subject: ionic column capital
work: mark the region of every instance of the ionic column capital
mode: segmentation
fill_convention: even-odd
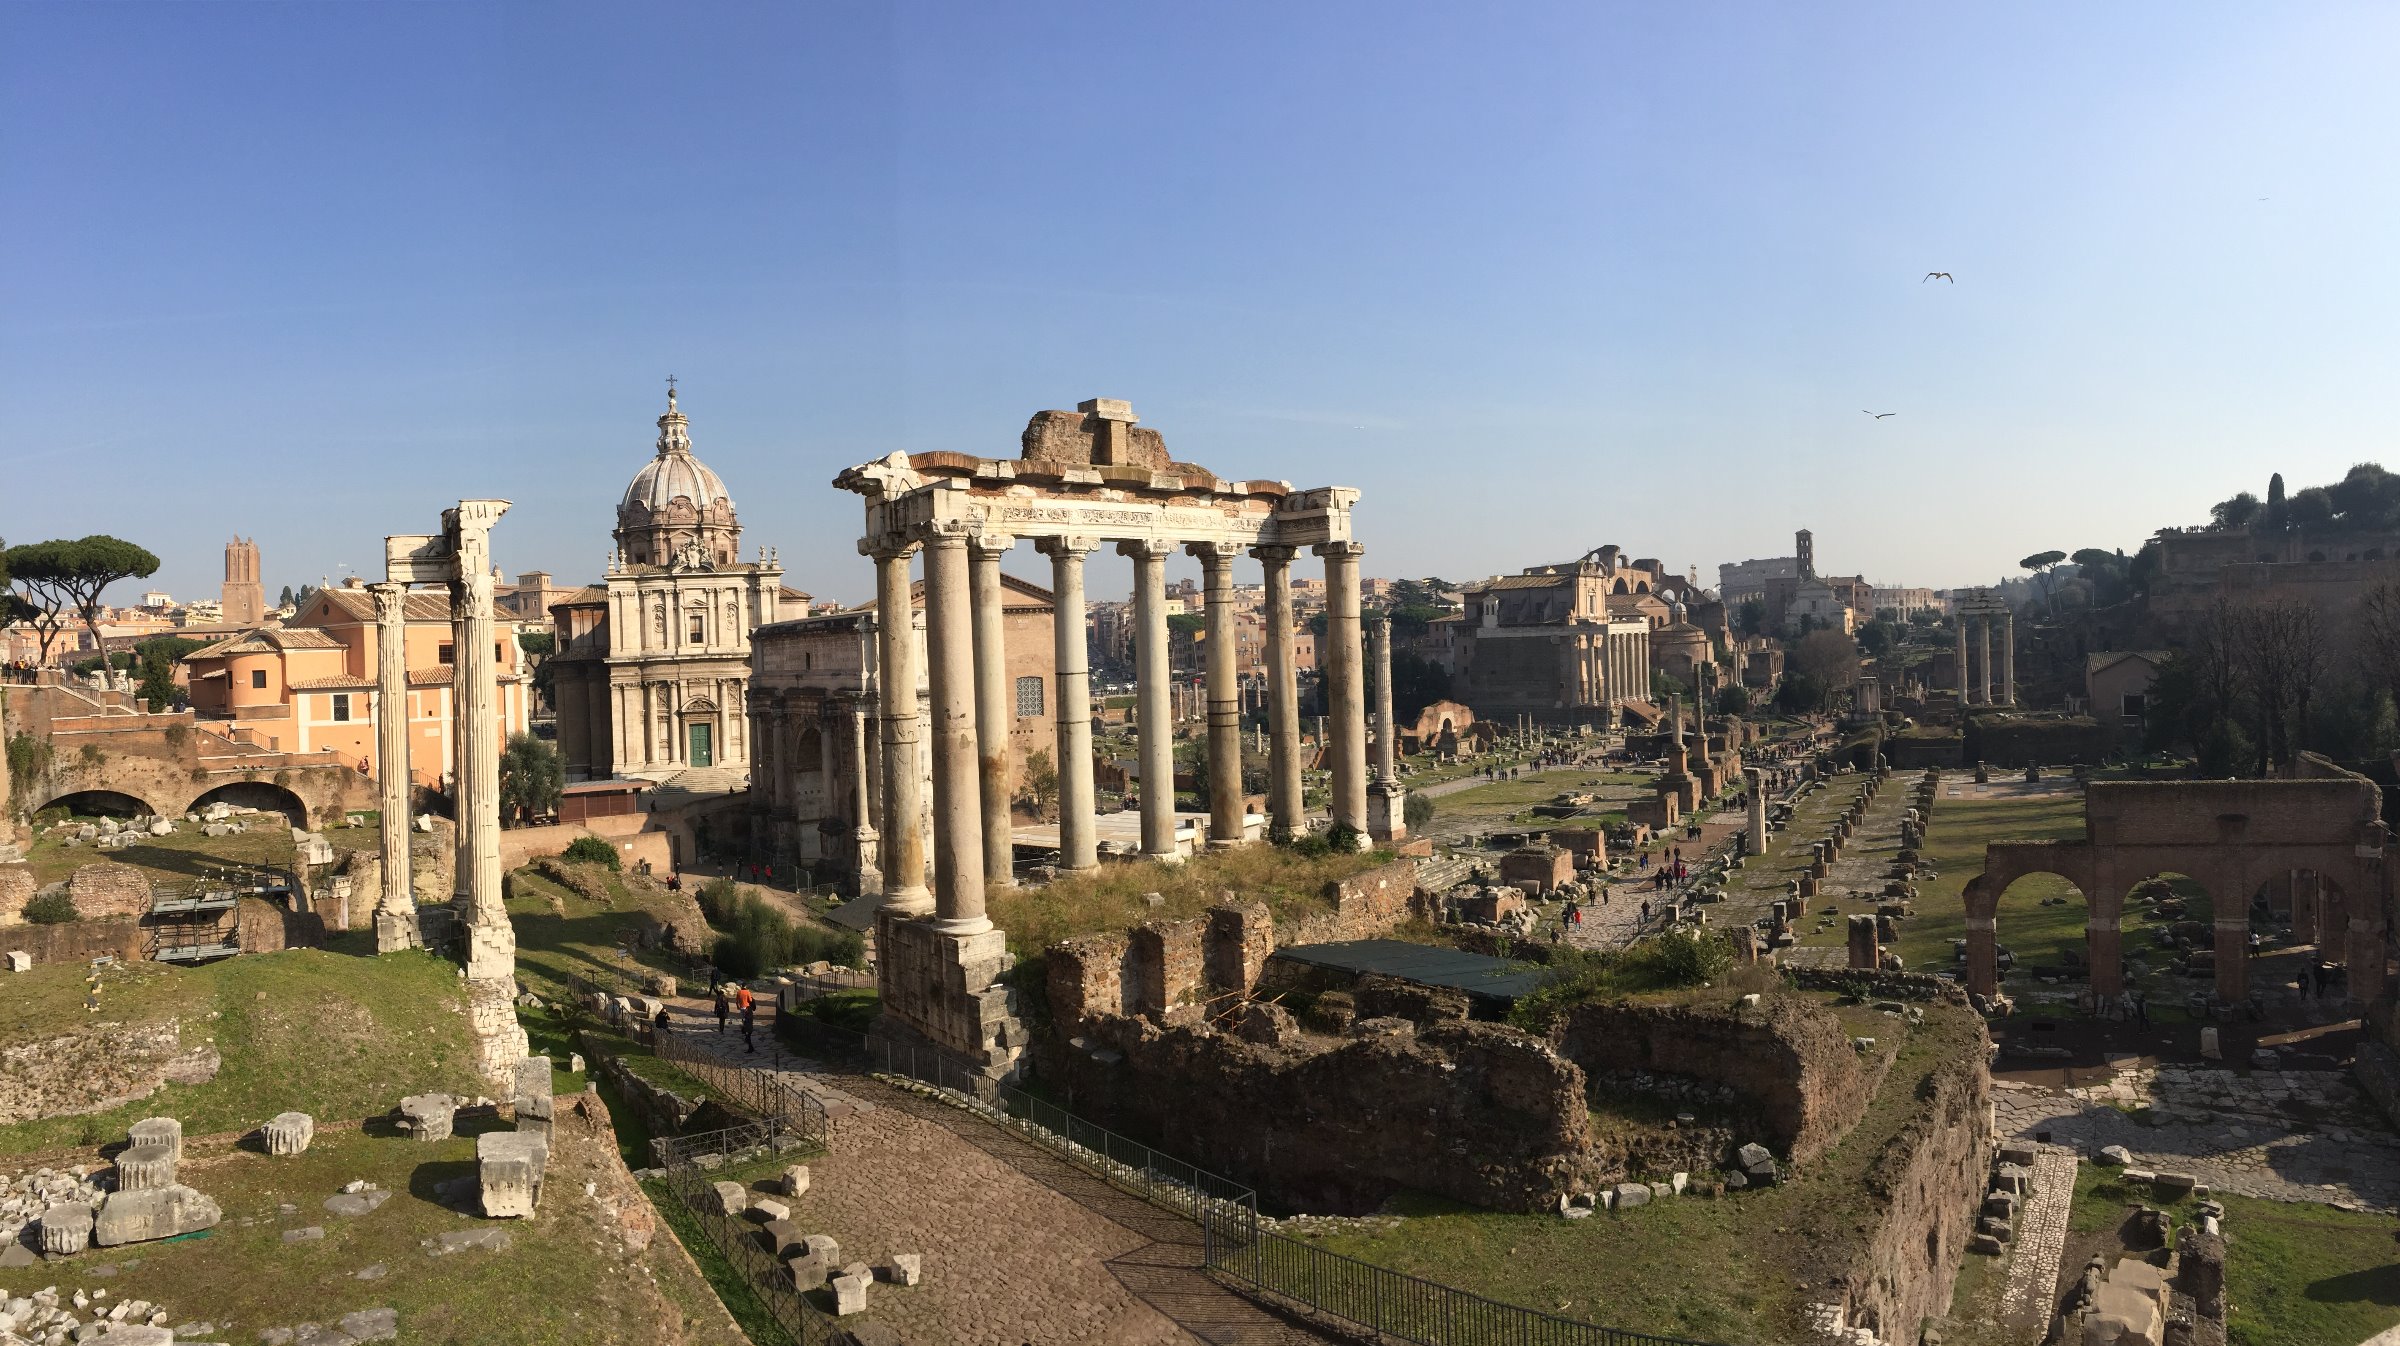
[[[913,526],[910,531],[917,541],[929,551],[936,550],[965,549],[974,535],[971,523],[961,520],[931,520]]]
[[[1336,541],[1316,544],[1311,549],[1313,554],[1322,558],[1354,560],[1362,556],[1366,549],[1363,544],[1353,541]]]
[[[878,561],[907,560],[917,551],[916,539],[894,532],[861,538],[856,546],[860,553]]]
[[[1164,560],[1174,552],[1175,545],[1172,541],[1156,539],[1133,539],[1118,542],[1116,548],[1119,555],[1138,560]]]
[[[1185,550],[1187,554],[1203,563],[1204,567],[1212,570],[1228,568],[1243,550],[1239,544],[1221,541],[1194,541],[1185,544]]]
[[[977,533],[970,536],[968,540],[971,559],[987,561],[999,561],[1015,546],[1017,539],[1011,535],[992,533]]]
[[[1249,556],[1271,567],[1287,565],[1296,558],[1299,549],[1295,546],[1283,545],[1259,545],[1248,548]]]
[[[1078,536],[1056,536],[1037,539],[1034,544],[1037,551],[1054,559],[1070,558],[1078,561],[1097,550],[1101,544],[1100,539]]]

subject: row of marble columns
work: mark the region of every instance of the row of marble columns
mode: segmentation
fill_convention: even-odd
[[[970,935],[992,928],[984,907],[987,888],[1012,882],[1009,733],[1014,717],[1014,685],[1006,666],[1001,562],[1016,538],[932,530],[915,542],[874,549],[879,614],[911,611],[911,556],[924,552],[927,681],[932,740],[930,781],[917,767],[924,730],[911,690],[918,680],[910,622],[878,621],[879,740],[883,759],[882,881],[887,904],[908,915],[931,915],[944,933]],[[1099,540],[1053,536],[1035,544],[1051,561],[1054,598],[1055,723],[1062,870],[1087,870],[1098,864],[1083,563]],[[1120,541],[1118,551],[1133,561],[1142,854],[1163,860],[1177,856],[1165,568],[1173,541]],[[1203,565],[1205,603],[1209,845],[1240,845],[1248,822],[1241,784],[1241,706],[1230,543],[1192,542],[1183,548]],[[1367,823],[1367,768],[1357,543],[1329,543],[1312,548],[1325,562],[1329,618],[1324,661],[1332,725],[1333,821],[1363,834]],[[1279,835],[1305,832],[1290,573],[1295,547],[1250,547],[1265,570],[1271,826]],[[927,836],[923,789],[932,789],[932,825]]]
[[[1605,705],[1622,700],[1648,696],[1648,656],[1644,640],[1634,633],[1604,633],[1579,638],[1574,654],[1577,664],[1578,701],[1584,705]]]
[[[2013,646],[2013,614],[1962,612],[1957,617],[1955,654],[1961,703],[2015,705],[2016,697]],[[2002,647],[1999,666],[2001,676],[2000,701],[1994,702],[1994,667],[1992,641],[1992,627],[1995,620],[1999,623]],[[1970,620],[1977,624],[1977,667],[1980,671],[1979,684],[1970,678],[1968,627]]]

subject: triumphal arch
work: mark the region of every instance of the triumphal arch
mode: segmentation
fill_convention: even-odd
[[[1199,561],[1204,573],[1209,847],[1236,847],[1248,839],[1240,770],[1240,691],[1236,665],[1234,566],[1245,554],[1263,566],[1270,747],[1268,830],[1278,836],[1305,831],[1290,567],[1304,549],[1324,561],[1327,627],[1323,649],[1334,830],[1347,841],[1371,832],[1358,545],[1350,517],[1359,492],[1343,486],[1298,490],[1281,481],[1229,481],[1196,464],[1176,461],[1123,400],[1098,399],[1032,416],[1013,460],[951,452],[899,453],[843,471],[833,484],[865,497],[866,527],[859,549],[875,561],[879,613],[911,611],[911,559],[923,552],[931,810],[923,808],[920,706],[907,694],[876,698],[883,785],[883,904],[876,919],[885,1033],[917,1035],[997,1076],[1012,1070],[1023,1043],[998,977],[1006,964],[1004,939],[986,915],[986,888],[1012,881],[1006,738],[1012,701],[1001,638],[1001,560],[1022,540],[1050,558],[1055,595],[1056,723],[1061,869],[1072,872],[1097,866],[1084,585],[1084,558],[1108,544],[1134,562],[1141,853],[1165,861],[1176,857],[1165,560],[1179,548]],[[919,682],[910,622],[877,623],[878,687],[908,689]],[[1373,802],[1397,814],[1400,792],[1378,780]]]

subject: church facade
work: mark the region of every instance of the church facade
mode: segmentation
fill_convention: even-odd
[[[634,475],[618,506],[609,565],[603,583],[575,591],[550,607],[558,646],[551,662],[559,741],[570,779],[661,778],[688,769],[747,769],[751,760],[748,700],[752,631],[806,610],[807,595],[783,588],[781,567],[763,550],[749,563],[739,559],[739,521],[724,482],[693,453],[687,422],[670,387],[668,410],[659,419],[655,456]]]

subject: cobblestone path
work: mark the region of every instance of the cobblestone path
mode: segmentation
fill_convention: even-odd
[[[2031,1193],[2020,1207],[2000,1313],[2004,1321],[2017,1328],[2045,1331],[2055,1302],[2078,1162],[2072,1150],[2045,1145],[2037,1155]]]
[[[871,1292],[869,1318],[892,1326],[910,1345],[1019,1346],[1023,1343],[1091,1343],[1095,1346],[1318,1346],[1332,1340],[1277,1317],[1218,1285],[1202,1271],[1201,1233],[1195,1224],[1123,1193],[1042,1149],[955,1108],[787,1055],[779,1059],[766,1051],[768,1014],[760,1016],[761,1055],[744,1054],[738,1031],[719,1036],[705,1004],[675,1003],[670,1015],[685,1041],[728,1063],[772,1072],[825,1102],[834,1126],[828,1154],[811,1162],[811,1190],[796,1202],[795,1221],[838,1240],[844,1257],[879,1262],[891,1252],[917,1252],[925,1257],[925,1282],[909,1289],[878,1284]]]

